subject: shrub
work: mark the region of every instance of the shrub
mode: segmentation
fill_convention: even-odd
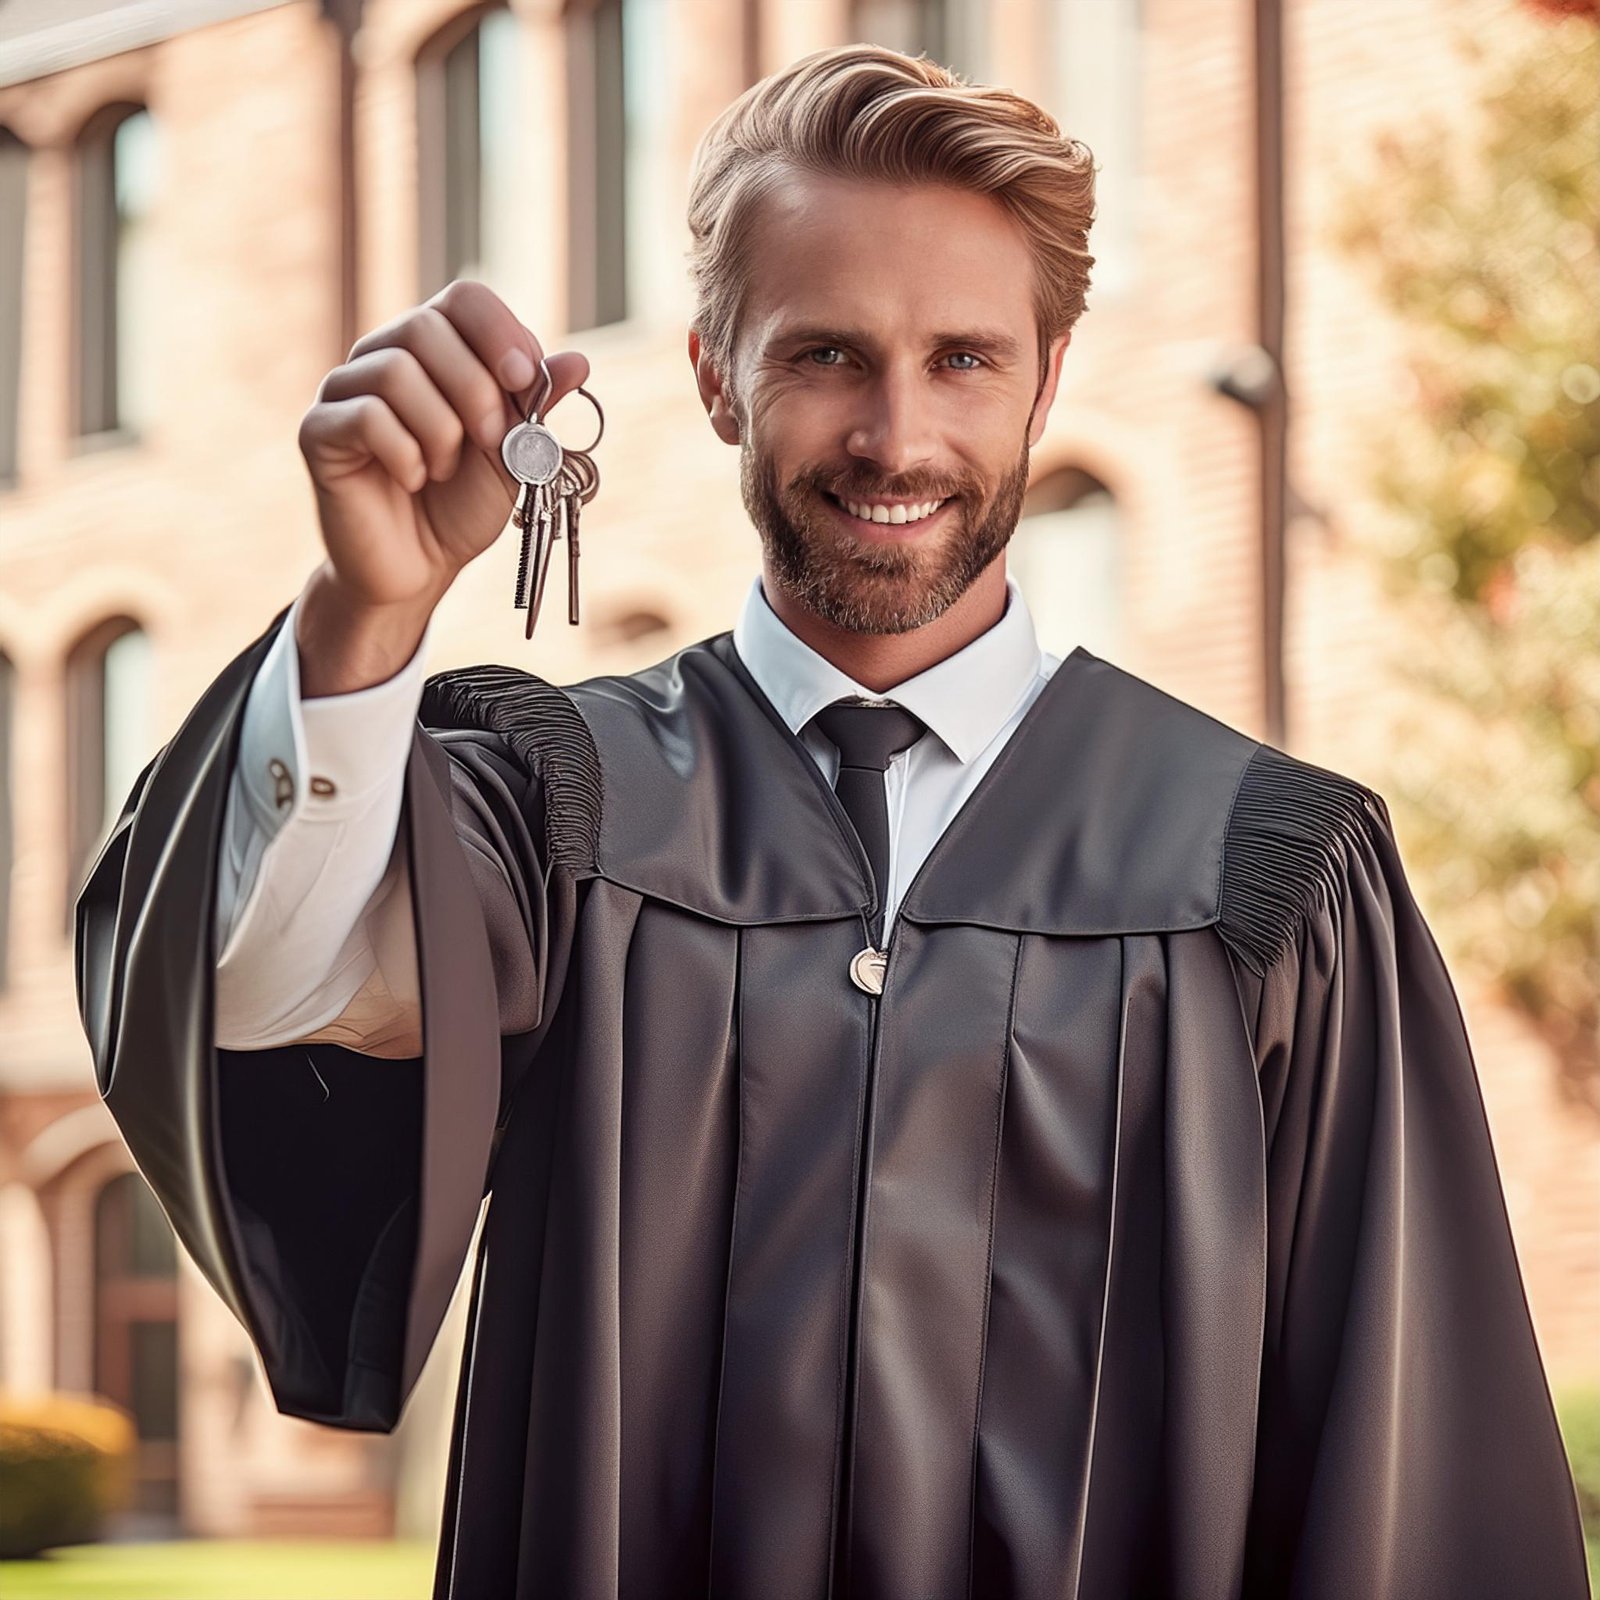
[[[56,1546],[95,1539],[107,1513],[128,1503],[135,1434],[131,1419],[119,1408],[99,1399],[59,1394],[25,1397],[0,1393],[0,1557],[30,1556]]]

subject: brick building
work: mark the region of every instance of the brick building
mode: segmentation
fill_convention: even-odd
[[[9,0],[0,18],[0,1108],[0,1385],[103,1390],[139,1414],[143,1508],[191,1531],[425,1529],[435,1512],[459,1321],[393,1439],[322,1430],[275,1414],[242,1334],[168,1236],[100,1104],[73,1000],[69,919],[74,889],[134,776],[218,670],[290,600],[319,555],[313,507],[295,440],[300,417],[356,337],[462,275],[487,280],[550,349],[582,348],[607,415],[600,496],[585,513],[585,627],[545,626],[530,647],[511,608],[512,553],[500,547],[469,569],[435,620],[433,666],[499,658],[561,681],[642,665],[731,623],[759,557],[738,496],[737,462],[706,425],[687,364],[684,201],[694,140],[752,79],[816,47],[865,38],[917,51],[1035,98],[1094,149],[1102,171],[1094,288],[1069,354],[1012,559],[1051,649],[1084,643],[1228,722],[1384,788],[1385,729],[1370,711],[1386,620],[1360,540],[1377,515],[1361,490],[1361,444],[1396,393],[1397,333],[1327,241],[1340,184],[1396,112],[1457,117],[1469,97],[1454,39],[1537,27],[1505,0],[1284,0],[1281,49],[1257,46],[1246,0],[525,0],[487,7],[450,0]],[[1594,1374],[1600,1303],[1600,1135],[1557,1107],[1550,1064],[1516,1020],[1462,989],[1535,1322],[1553,1380]],[[1270,381],[1279,351],[1293,415],[1285,433]],[[1280,201],[1273,181],[1278,104],[1286,162]],[[587,407],[555,423],[587,439]]]

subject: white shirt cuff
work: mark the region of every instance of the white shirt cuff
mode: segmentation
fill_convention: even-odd
[[[362,690],[305,700],[301,699],[296,631],[301,600],[298,596],[259,668],[245,707],[239,752],[239,769],[245,795],[257,822],[270,838],[292,820],[335,820],[361,810],[404,769],[424,684],[431,619],[411,659],[392,677]]]

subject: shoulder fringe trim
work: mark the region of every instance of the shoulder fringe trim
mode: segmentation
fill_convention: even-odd
[[[603,800],[600,762],[593,735],[576,704],[560,687],[521,669],[489,664],[435,673],[426,680],[418,716],[425,727],[470,727],[499,735],[513,754],[539,782],[543,790],[546,844],[551,863],[576,872],[595,870]]]
[[[1264,974],[1293,939],[1320,892],[1333,898],[1343,877],[1343,849],[1365,835],[1371,839],[1388,827],[1386,807],[1380,795],[1353,779],[1261,743],[1249,759],[1242,774],[1226,828],[1217,931],[1233,953],[1258,976]]]

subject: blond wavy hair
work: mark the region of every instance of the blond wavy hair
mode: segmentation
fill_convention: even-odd
[[[706,129],[694,151],[688,219],[693,244],[687,254],[696,303],[692,324],[725,380],[732,373],[738,329],[748,292],[755,207],[793,170],[900,184],[939,183],[993,196],[1019,224],[1033,252],[1041,382],[1050,342],[1071,329],[1084,310],[1093,258],[1086,247],[1094,213],[1095,175],[1092,153],[1036,104],[1007,90],[968,83],[939,64],[882,46],[854,44],[811,52],[745,90]]]

